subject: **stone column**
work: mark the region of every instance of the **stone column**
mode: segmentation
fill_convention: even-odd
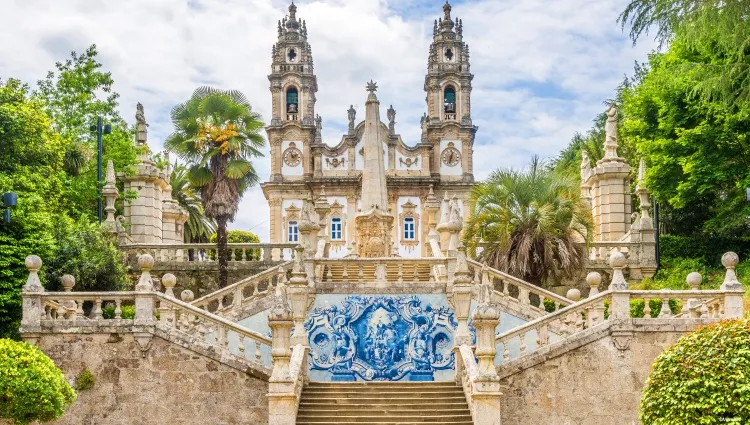
[[[602,278],[598,272],[590,272],[586,277],[586,281],[590,288],[588,298],[592,298],[600,293],[599,288]],[[605,307],[603,301],[601,301],[590,310],[590,314],[589,327],[602,322],[604,319],[604,313]]]
[[[308,346],[307,336],[304,329],[304,322],[306,318],[311,299],[310,289],[308,285],[308,274],[306,273],[302,258],[303,254],[301,247],[296,248],[295,261],[292,271],[292,276],[289,281],[288,292],[292,310],[292,315],[294,322],[294,333],[291,337],[291,341],[292,345],[300,344],[304,346]]]
[[[475,353],[478,359],[478,367],[477,376],[473,383],[471,396],[474,421],[475,425],[501,425],[500,412],[501,397],[500,388],[500,381],[494,363],[496,353],[495,330],[499,323],[500,311],[491,301],[491,289],[489,283],[485,282],[480,287],[478,305],[472,317],[476,331],[477,341]]]
[[[304,200],[301,212],[301,219],[298,225],[298,229],[300,233],[301,237],[302,246],[304,250],[304,258],[311,258],[314,256],[316,241],[316,237],[317,233],[320,229],[320,227],[314,219],[314,210],[312,199],[309,198]]]
[[[738,255],[733,252],[727,252],[722,257],[722,264],[726,269],[725,278],[720,288],[723,291],[727,291],[724,297],[724,318],[731,319],[741,319],[744,315],[743,297],[744,293],[743,286],[738,280],[736,275],[735,268],[739,261]]]
[[[328,222],[328,214],[332,211],[325,192],[325,186],[321,186],[321,191],[315,202],[315,210],[318,215],[319,225],[321,230],[318,234],[318,241],[323,240],[327,242],[330,241],[330,226]],[[317,248],[316,253],[317,255]]]
[[[609,263],[613,270],[612,280],[609,286],[609,290],[613,291],[610,307],[610,318],[617,319],[630,319],[630,294],[619,292],[617,291],[627,291],[630,287],[625,279],[622,271],[627,263],[625,256],[619,252],[615,252],[610,255]]]
[[[423,209],[428,218],[427,225],[428,229],[426,233],[425,244],[426,247],[425,252],[430,254],[432,256],[432,252],[430,248],[430,241],[434,240],[440,243],[440,236],[436,229],[437,225],[437,219],[436,215],[440,208],[440,203],[434,194],[433,185],[430,185],[429,192],[423,207]]]
[[[272,374],[269,380],[269,392],[267,396],[269,401],[269,425],[292,425],[296,424],[297,404],[295,391],[295,384],[291,378],[289,365],[291,356],[290,332],[293,325],[292,314],[286,294],[286,288],[282,285],[278,285],[275,302],[268,316],[268,322],[272,332],[272,351],[273,367]]]
[[[439,224],[436,227],[436,229],[439,233],[441,249],[445,255],[448,250],[448,246],[450,239],[450,226],[451,206],[446,192],[443,199],[441,217]]]
[[[458,324],[457,330],[454,338],[456,347],[463,345],[472,345],[472,337],[468,327],[468,321],[470,310],[472,294],[472,279],[468,266],[464,248],[462,245],[458,252],[456,268],[452,288],[450,295]],[[457,351],[456,356],[461,356]]]
[[[37,343],[41,330],[41,321],[45,314],[44,307],[41,295],[44,291],[38,273],[42,265],[42,259],[35,255],[26,256],[25,265],[29,273],[26,283],[22,288],[22,311],[21,332],[23,340],[33,345]]]

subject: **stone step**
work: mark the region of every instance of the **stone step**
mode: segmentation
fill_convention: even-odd
[[[430,423],[434,425],[473,425],[471,418],[452,421],[443,420],[430,422],[426,421],[401,421],[381,422],[377,422],[377,425],[423,425],[426,423]],[[296,421],[296,425],[363,425],[371,422],[362,422],[358,421],[350,422],[335,420],[336,421],[322,422]]]
[[[445,390],[436,389],[432,390],[428,389],[407,389],[389,388],[387,389],[354,389],[350,390],[342,389],[317,390],[310,391],[311,394],[330,395],[339,395],[360,394],[364,395],[373,394],[382,394],[386,395],[395,394],[406,394],[423,396],[439,396],[443,395],[448,396],[462,395],[463,391],[460,389],[443,389]]]
[[[315,423],[356,423],[360,424],[365,423],[377,424],[398,422],[423,423],[448,423],[467,422],[471,423],[471,415],[436,415],[416,417],[407,417],[397,418],[369,415],[341,416],[300,417],[298,414],[297,424],[308,423],[310,424]]]
[[[340,405],[336,403],[326,402],[309,402],[303,400],[300,404],[300,409],[307,409],[326,410],[330,409],[337,410],[355,410],[360,411],[370,409],[376,410],[381,409],[408,409],[406,408],[420,409],[424,409],[424,403],[420,403],[416,405],[412,402],[404,402],[388,401],[384,400],[380,403],[369,403],[365,404],[351,403],[347,402]],[[439,409],[468,409],[465,399],[460,401],[446,402],[441,401],[439,404]],[[430,406],[434,409],[434,403]]]
[[[460,387],[455,383],[450,381],[440,382],[428,381],[430,382],[421,382],[409,381],[403,382],[381,381],[372,381],[368,382],[310,382],[306,388],[329,387],[344,387],[348,388],[367,387],[397,387],[401,388],[408,387]]]
[[[429,398],[423,397],[416,397],[406,394],[402,394],[401,397],[385,396],[378,394],[370,396],[364,395],[355,395],[325,396],[321,396],[310,394],[303,394],[301,402],[324,402],[336,404],[374,404],[391,402],[396,400],[401,403],[413,403],[420,404],[429,401],[433,403],[458,402],[467,402],[464,395],[456,396],[434,397]]]
[[[468,407],[464,402],[464,406],[459,406],[451,408],[442,405],[429,408],[425,408],[424,404],[420,405],[404,406],[393,406],[383,405],[376,407],[373,405],[345,406],[334,408],[330,406],[314,407],[316,408],[304,407],[300,407],[300,417],[304,416],[317,415],[325,416],[332,415],[338,415],[347,416],[351,414],[355,415],[364,411],[370,414],[417,416],[434,415],[451,415],[470,414]]]

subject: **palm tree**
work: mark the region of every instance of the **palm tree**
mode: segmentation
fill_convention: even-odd
[[[246,190],[260,181],[250,159],[263,156],[259,149],[265,145],[261,131],[264,125],[261,116],[254,111],[242,92],[231,90],[226,91],[200,86],[187,101],[174,107],[170,113],[175,130],[165,143],[165,147],[179,156],[188,165],[187,177],[191,185],[199,190],[206,216],[215,220],[217,225],[217,242],[219,266],[219,286],[226,287],[228,278],[227,223],[234,220],[242,196]]]
[[[586,243],[591,227],[590,210],[580,197],[580,189],[575,179],[553,173],[538,157],[534,157],[528,169],[520,171],[511,169],[495,170],[486,181],[478,184],[472,189],[471,200],[472,210],[464,234],[464,242],[470,253],[483,263],[540,286],[547,278],[574,277],[583,269],[586,256]]]
[[[170,178],[170,184],[172,188],[172,198],[182,207],[188,212],[188,218],[184,228],[184,242],[189,243],[193,243],[208,242],[210,237],[216,232],[216,224],[214,220],[206,216],[205,214],[200,195],[196,189],[191,185],[188,179],[188,169],[185,165],[174,162]]]

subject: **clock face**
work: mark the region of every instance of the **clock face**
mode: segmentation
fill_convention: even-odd
[[[445,165],[450,166],[456,166],[460,162],[461,158],[461,154],[455,147],[450,147],[445,149],[442,153],[442,161]]]
[[[302,155],[298,148],[290,147],[284,152],[283,156],[283,160],[288,166],[293,167],[298,166],[301,162],[301,157]]]

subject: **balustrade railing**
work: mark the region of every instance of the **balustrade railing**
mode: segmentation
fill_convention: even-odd
[[[486,266],[474,260],[468,260],[469,266],[475,277],[475,283],[480,282],[487,278],[496,295],[517,301],[519,304],[535,308],[540,312],[546,314],[545,300],[554,304],[554,310],[558,310],[573,303],[570,299],[559,295],[506,273],[500,271]]]
[[[640,252],[641,244],[636,242],[598,241],[590,243],[588,248],[589,254],[589,261],[593,263],[607,263],[611,254],[615,252],[622,253],[628,259],[630,264],[638,264],[640,261]]]
[[[123,245],[119,248],[126,254],[126,258],[133,257],[144,254],[152,255],[157,264],[190,262],[199,263],[210,263],[218,261],[217,244],[201,243],[199,244],[133,244]],[[289,260],[293,257],[294,244],[241,243],[228,243],[228,263],[238,263],[261,262],[268,263]]]
[[[702,290],[618,290],[604,292],[508,331],[496,336],[496,343],[502,346],[502,362],[504,363],[531,353],[556,342],[606,322],[615,314],[625,318],[658,319],[688,319],[692,318],[711,319],[727,318],[723,307],[726,296],[742,296],[742,291]],[[619,302],[623,311],[614,311],[613,296],[620,297]]]
[[[273,289],[277,286],[279,282],[286,282],[288,274],[292,267],[292,262],[289,261],[249,277],[197,299],[190,304],[209,312],[220,315],[226,314],[229,311],[236,311],[249,304],[261,298],[273,293]]]
[[[313,263],[316,281],[330,283],[356,282],[405,283],[436,282],[448,279],[447,272],[444,276],[441,271],[447,269],[448,261],[455,261],[455,259],[428,257],[422,258],[389,258],[332,259],[315,259]]]

